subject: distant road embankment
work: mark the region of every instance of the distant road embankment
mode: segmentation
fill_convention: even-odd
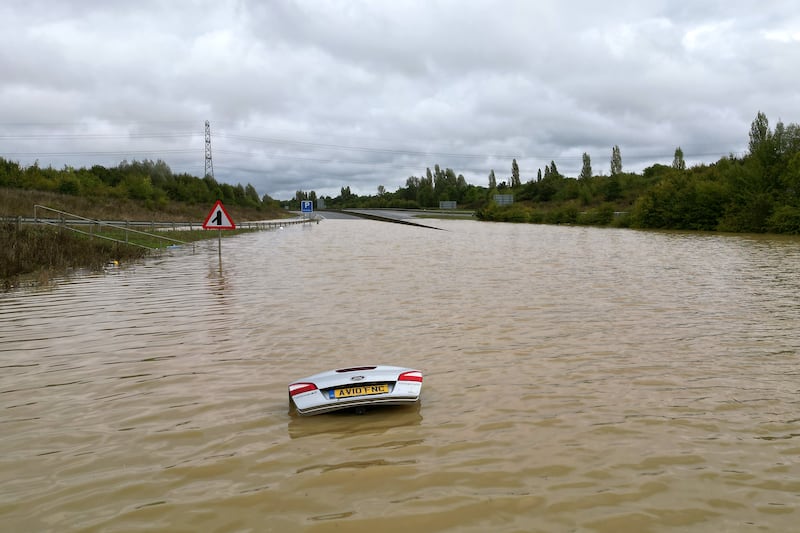
[[[475,215],[471,212],[458,212],[435,210],[428,211],[412,210],[390,209],[357,209],[329,210],[325,209],[317,212],[319,216],[332,219],[355,219],[357,218],[396,223],[421,227],[432,229],[442,229],[423,224],[413,220],[421,217],[440,218],[471,218]]]

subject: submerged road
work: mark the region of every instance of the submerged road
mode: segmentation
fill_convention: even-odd
[[[324,210],[315,212],[317,215],[329,219],[355,219],[360,218],[416,226],[431,229],[441,230],[442,229],[412,221],[413,217],[413,212],[403,211],[385,210],[353,209],[349,209],[345,211],[330,211]]]

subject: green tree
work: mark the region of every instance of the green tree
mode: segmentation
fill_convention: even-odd
[[[18,187],[20,185],[22,174],[22,170],[20,164],[17,162],[10,161],[0,157],[0,186]]]
[[[589,180],[592,176],[591,160],[588,153],[583,153],[582,158],[582,168],[578,179],[585,180]]]
[[[433,185],[433,179],[429,168],[427,169],[425,178],[421,178],[417,195],[417,202],[420,207],[432,207],[436,206]]]
[[[132,173],[124,178],[120,185],[127,193],[127,197],[137,200],[145,200],[150,199],[153,195],[153,187],[149,176],[145,176],[138,173]]]
[[[69,175],[64,175],[58,187],[58,192],[65,194],[76,196],[81,194],[81,189],[79,181],[73,176]]]
[[[555,162],[551,160],[550,168],[550,172],[549,174],[553,177],[559,177],[561,176],[556,166]]]
[[[615,145],[612,149],[612,153],[610,171],[610,175],[614,176],[622,173],[622,160],[619,146]]]
[[[260,198],[256,190],[252,184],[248,183],[245,189],[245,196],[248,204],[252,205],[257,207],[261,205]]]
[[[755,155],[758,151],[770,138],[769,123],[767,117],[763,112],[759,111],[756,118],[751,125],[749,136],[749,149],[751,155]]]
[[[488,181],[489,179],[489,189],[496,189],[497,187],[497,183],[495,173],[493,169],[490,170]]]
[[[416,193],[411,200],[415,201],[419,207],[430,207],[433,203],[433,177],[429,167],[427,167],[426,170],[425,175],[419,178],[414,177],[410,185]]]
[[[416,202],[419,189],[420,185],[420,180],[417,176],[412,176],[406,179],[406,187],[398,192],[402,198],[408,201],[412,201]]]
[[[511,187],[517,187],[521,185],[519,168],[516,159],[512,159],[512,164]]]
[[[610,202],[618,200],[622,195],[622,189],[620,183],[620,179],[619,174],[615,174],[610,176],[606,182],[604,195],[606,200]]]
[[[680,170],[686,170],[686,165],[684,159],[683,152],[680,146],[678,146],[675,151],[672,166],[673,169]]]

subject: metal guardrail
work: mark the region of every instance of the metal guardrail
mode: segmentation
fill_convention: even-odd
[[[192,244],[193,254],[196,248],[193,243],[131,228],[129,223],[117,223],[92,219],[37,204],[34,208],[34,217],[32,223],[56,226],[64,228],[70,231],[114,242],[121,243],[146,249],[152,251],[157,251],[158,249],[129,241],[129,232],[173,243],[184,245]],[[100,234],[92,231],[95,226],[111,228],[124,231],[126,239],[122,240]],[[45,219],[39,217],[39,210],[55,213],[62,215],[57,219]],[[75,228],[76,225],[88,225],[90,231],[85,231]]]
[[[176,231],[187,230],[203,230],[202,223],[197,221],[177,222],[107,220],[103,221],[94,219],[71,219],[11,216],[0,217],[0,222],[20,225],[25,224],[54,224],[59,225],[66,223],[76,226],[88,226],[100,224],[128,228],[148,228],[152,231],[159,230],[172,230]],[[315,222],[319,221],[316,219],[289,219],[278,221],[258,221],[236,222],[236,229],[274,229],[282,226]]]
[[[192,221],[184,222],[126,221],[96,220],[37,204],[34,208],[34,217],[0,217],[0,222],[15,224],[19,227],[24,224],[57,226],[78,233],[98,238],[139,247],[154,251],[160,250],[128,241],[128,233],[145,235],[149,237],[183,245],[191,244],[193,253],[196,245],[192,242],[187,242],[157,234],[156,232],[168,230],[178,231],[203,229],[202,223]],[[237,229],[245,229],[262,230],[279,228],[287,225],[304,224],[314,222],[319,223],[319,218],[299,218],[274,221],[266,221],[242,222],[237,224]],[[125,232],[125,240],[118,239],[97,233],[92,230],[100,226],[116,229]],[[44,218],[39,216],[39,210],[56,214],[61,216],[55,218]],[[76,227],[86,226],[89,231],[80,230]],[[148,228],[149,232],[134,228]]]

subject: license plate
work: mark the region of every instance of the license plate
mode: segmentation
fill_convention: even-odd
[[[336,389],[329,391],[329,398],[334,399],[346,398],[378,394],[389,392],[389,384],[367,384]]]

